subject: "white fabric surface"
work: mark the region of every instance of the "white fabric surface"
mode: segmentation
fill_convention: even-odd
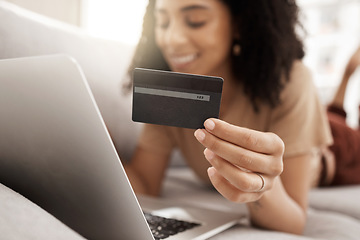
[[[46,240],[50,239],[57,240],[61,240],[65,239],[70,240],[82,240],[84,238],[38,206],[22,196],[1,184],[0,185],[0,239],[13,240],[19,240],[23,239],[34,240]]]
[[[250,226],[249,222],[245,219],[240,222],[243,224],[234,227],[210,239],[218,240],[223,239],[250,239],[332,239],[355,239],[359,239],[360,233],[360,223],[359,216],[360,204],[357,199],[360,199],[360,186],[351,186],[353,187],[337,188],[315,189],[310,192],[310,207],[308,211],[308,216],[306,228],[303,236],[298,236],[290,234],[276,232],[256,229]],[[238,212],[245,215],[248,215],[245,204],[240,205],[228,202],[219,194],[213,189],[208,189],[202,185],[192,171],[186,168],[178,168],[169,170],[167,176],[167,180],[164,186],[163,198],[173,201],[182,201],[188,204],[207,208],[211,208],[226,211]]]

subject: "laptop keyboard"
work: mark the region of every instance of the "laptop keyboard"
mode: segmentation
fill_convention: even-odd
[[[144,212],[145,217],[148,223],[150,228],[153,235],[156,240],[165,239],[180,232],[187,230],[201,225],[198,223],[188,222],[170,218],[166,218],[153,215],[149,213]]]

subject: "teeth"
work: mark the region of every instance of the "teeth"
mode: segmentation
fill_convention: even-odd
[[[194,53],[193,55],[189,55],[180,57],[173,57],[172,60],[175,64],[183,64],[193,61],[196,57],[196,56]]]

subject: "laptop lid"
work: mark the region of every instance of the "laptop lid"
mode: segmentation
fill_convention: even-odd
[[[140,207],[128,180],[84,76],[80,68],[73,59],[64,55],[54,55],[16,59],[0,60],[0,182],[17,191],[43,208],[86,238],[93,239],[153,239]]]

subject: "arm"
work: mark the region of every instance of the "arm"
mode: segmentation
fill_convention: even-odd
[[[283,170],[283,161],[284,145],[281,139],[274,134],[260,132],[235,126],[216,119],[211,119],[214,124],[208,124],[212,122],[208,120],[205,123],[205,130],[198,130],[194,133],[197,138],[206,148],[204,152],[206,159],[210,162],[213,167],[209,168],[208,173],[211,181],[214,186],[223,196],[231,201],[241,203],[247,203],[253,224],[265,228],[275,230],[300,234],[302,233],[306,219],[307,195],[309,187],[309,182],[306,169],[311,160],[311,156],[303,156],[296,158],[286,160],[286,169],[281,180],[280,175]],[[263,177],[265,181],[265,187],[259,192],[263,183],[261,177],[255,173],[260,173]],[[282,179],[286,184],[283,184]]]
[[[335,94],[331,104],[335,105],[336,106],[343,107],[346,89],[348,82],[351,76],[354,72],[359,65],[360,67],[360,46],[354,53],[347,63],[341,82]]]
[[[346,76],[348,77],[352,75],[356,69],[360,64],[360,45],[358,48],[353,54],[349,60],[346,66],[345,73],[344,71],[344,76]]]
[[[302,234],[306,221],[306,213],[308,202],[308,195],[311,185],[309,180],[313,177],[309,174],[311,166],[311,163],[314,159],[312,154],[311,154],[284,159],[284,170],[280,178],[278,176],[273,187],[273,188],[264,194],[263,197],[256,202],[248,204],[253,224],[262,227],[279,231],[295,233],[296,234]]]
[[[167,154],[157,154],[150,152],[138,147],[130,163],[125,165],[125,170],[127,174],[131,184],[136,194],[141,194],[157,196],[160,194],[162,183],[167,165],[168,165],[169,157]]]

